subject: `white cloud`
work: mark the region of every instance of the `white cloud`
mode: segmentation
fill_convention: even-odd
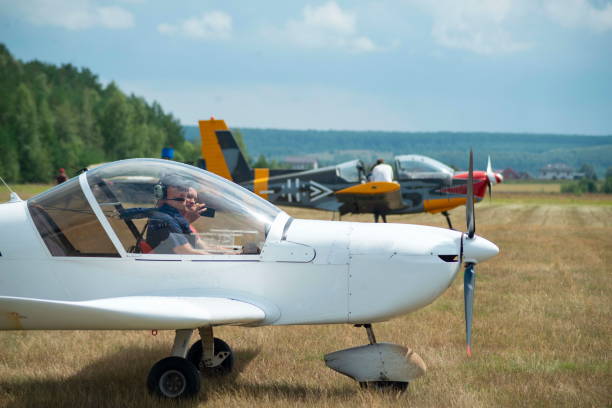
[[[128,28],[134,26],[132,14],[125,10],[116,6],[111,7],[101,7],[96,10],[99,23],[104,27],[108,28],[117,29]]]
[[[221,39],[226,39],[231,37],[232,31],[232,20],[231,16],[221,11],[213,11],[205,13],[198,17],[190,18],[176,24],[163,23],[158,25],[158,31],[163,34],[168,35],[179,35],[202,40]]]
[[[277,39],[286,40],[304,47],[313,48],[334,48],[347,50],[351,52],[371,52],[380,48],[369,38],[358,34],[355,14],[340,8],[336,2],[331,1],[319,6],[306,5],[303,9],[301,20],[289,20],[282,29],[270,32]]]
[[[576,28],[585,28],[600,32],[612,30],[612,4],[607,0],[470,0],[406,0],[408,4],[415,5],[431,16],[433,20],[432,35],[435,41],[444,47],[468,50],[480,54],[500,54],[517,52],[530,48],[533,44],[517,40],[516,37],[520,35],[520,23],[529,16],[543,16],[565,27]]]
[[[544,3],[544,8],[547,15],[554,21],[566,27],[585,27],[597,31],[603,31],[612,30],[612,3],[603,3],[601,7],[597,7],[587,0],[546,0]]]
[[[130,12],[118,6],[99,6],[95,1],[83,0],[30,0],[26,1],[13,2],[10,11],[32,24],[41,25],[49,25],[64,28],[70,30],[82,30],[97,27],[113,29],[126,29],[134,26],[134,18]]]
[[[440,45],[450,48],[464,49],[481,54],[500,54],[517,52],[529,48],[530,44],[514,40],[506,26],[510,20],[522,11],[523,5],[522,1],[504,0],[438,0],[434,2],[422,0],[410,0],[433,17],[432,35]]]

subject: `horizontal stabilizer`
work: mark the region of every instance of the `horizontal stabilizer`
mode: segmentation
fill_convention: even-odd
[[[77,302],[11,297],[0,297],[0,330],[28,330],[47,329],[70,330],[86,329],[105,330],[174,329],[193,328],[209,325],[247,324],[262,321],[265,317],[264,311],[258,307],[248,303],[231,299],[214,297],[128,296],[130,297],[107,298]]]

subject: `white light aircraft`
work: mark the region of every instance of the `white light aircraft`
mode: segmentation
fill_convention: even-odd
[[[475,233],[471,176],[468,185],[468,233],[432,227],[400,224],[379,224],[295,219],[263,199],[236,184],[204,170],[174,162],[151,159],[132,159],[101,165],[24,202],[13,192],[10,201],[0,206],[0,330],[176,330],[176,336],[169,356],[152,365],[147,382],[150,392],[164,398],[181,398],[197,396],[202,382],[200,374],[221,375],[231,372],[235,356],[226,342],[213,336],[213,327],[224,325],[254,326],[320,324],[349,324],[365,326],[370,344],[326,354],[326,365],[368,386],[404,390],[409,382],[425,372],[421,358],[404,346],[377,342],[370,324],[414,311],[432,302],[448,288],[465,262],[465,306],[468,355],[470,351],[475,264],[498,254],[498,247]],[[198,194],[194,199],[207,206],[201,217],[190,217],[189,232],[177,233],[170,225],[182,217],[192,191]],[[190,337],[196,328],[200,337],[189,349]],[[185,183],[180,186],[166,182],[170,176]],[[178,253],[178,248],[191,248],[190,254]]]

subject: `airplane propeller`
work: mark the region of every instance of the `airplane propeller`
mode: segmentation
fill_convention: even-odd
[[[467,186],[466,217],[467,229],[467,233],[462,233],[460,245],[460,262],[465,264],[464,277],[464,291],[465,313],[466,333],[467,355],[471,357],[471,339],[472,327],[473,307],[475,284],[475,265],[479,262],[486,260],[499,253],[499,248],[493,243],[481,237],[475,235],[476,228],[475,223],[474,198],[473,191],[473,152],[470,150]]]
[[[464,278],[464,299],[465,311],[466,333],[467,355],[471,357],[471,334],[473,310],[473,304],[475,284],[475,269],[474,271],[475,262],[469,260],[465,263]],[[475,218],[474,207],[473,184],[473,152],[470,150],[467,190],[466,215],[467,231],[467,240],[474,240],[475,232]],[[463,234],[461,245],[461,261],[463,261],[464,242],[465,234]],[[490,166],[490,158],[489,163]]]

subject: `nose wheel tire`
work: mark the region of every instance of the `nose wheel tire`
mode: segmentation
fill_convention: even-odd
[[[173,399],[178,399],[193,398],[199,393],[201,385],[201,380],[200,375],[196,367],[189,361],[183,358],[173,356],[165,358],[157,362],[150,370],[147,380],[147,385],[149,390],[152,394],[162,398]]]
[[[380,391],[391,392],[404,392],[408,389],[409,382],[393,381],[372,381],[368,382],[360,382],[359,384],[361,388],[368,389],[372,389]]]
[[[219,362],[218,365],[211,367],[207,367],[202,360],[203,349],[202,348],[202,341],[197,341],[192,345],[187,354],[186,359],[190,361],[203,375],[207,376],[216,377],[228,375],[232,372],[234,364],[234,357],[233,352],[229,345],[224,341],[218,338],[214,338],[214,352],[213,363]]]

